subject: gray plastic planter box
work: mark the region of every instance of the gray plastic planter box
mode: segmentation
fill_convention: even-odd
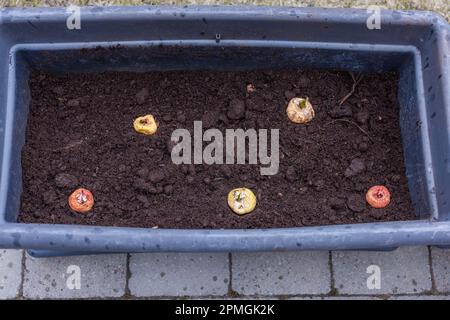
[[[450,35],[449,24],[436,14],[425,12],[382,11],[381,30],[369,30],[365,24],[370,14],[364,10],[251,7],[94,7],[81,9],[81,30],[69,30],[66,26],[67,13],[65,8],[25,9],[4,9],[0,11],[0,156],[1,170],[0,193],[0,247],[33,249],[35,255],[98,252],[183,251],[219,251],[337,249],[388,249],[404,245],[450,245]],[[21,149],[23,145],[30,96],[27,81],[31,68],[63,72],[118,70],[137,71],[175,69],[252,69],[269,67],[331,68],[358,71],[397,70],[400,74],[399,92],[402,136],[410,191],[418,217],[416,221],[262,230],[180,230],[102,227],[16,223],[22,187],[21,170]],[[98,48],[90,51],[80,48]]]

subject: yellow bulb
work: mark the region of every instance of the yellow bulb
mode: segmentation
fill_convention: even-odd
[[[287,115],[291,121],[295,123],[302,124],[310,122],[314,118],[315,114],[314,110],[311,104],[308,99],[300,98],[296,97],[291,99],[287,107],[286,111]]]
[[[144,116],[136,118],[134,121],[133,125],[136,132],[141,133],[147,135],[152,135],[156,133],[158,126],[153,116],[154,115],[149,114]]]
[[[230,191],[228,195],[228,203],[229,207],[233,210],[233,212],[239,215],[243,215],[247,214],[251,212],[255,209],[256,205],[256,197],[254,193],[250,189],[244,188],[237,188]]]

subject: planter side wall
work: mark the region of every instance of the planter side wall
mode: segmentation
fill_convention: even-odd
[[[438,220],[450,220],[450,190],[449,186],[450,176],[450,137],[449,133],[450,123],[450,32],[448,25],[436,23],[423,37],[424,42],[420,45],[421,59],[421,70],[424,86],[421,92],[426,102],[426,120],[429,124],[430,144],[430,149],[432,153],[435,183],[437,188],[431,192],[435,192],[437,203],[439,215]]]

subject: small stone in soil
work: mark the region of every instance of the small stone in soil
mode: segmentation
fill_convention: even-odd
[[[206,184],[210,184],[211,183],[211,179],[209,177],[205,177],[203,180],[204,183]]]
[[[84,121],[87,116],[87,114],[83,113],[82,114],[78,114],[76,117],[77,126],[79,124],[81,125]]]
[[[221,171],[224,177],[226,178],[230,178],[232,174],[232,171],[230,167],[226,165],[224,166],[222,166]]]
[[[60,86],[57,86],[52,89],[53,93],[55,93],[55,94],[60,96],[64,94],[64,88]]]
[[[365,160],[363,160],[359,158],[356,158],[351,161],[350,165],[346,170],[344,175],[346,176],[344,177],[351,177],[359,174],[363,172],[366,168],[364,161]]]
[[[301,194],[306,194],[308,191],[308,187],[304,187],[306,186],[302,187],[301,186],[298,190],[298,193]]]
[[[186,179],[187,183],[192,184],[194,181],[195,180],[194,177],[189,175],[189,176],[186,177]]]
[[[136,199],[143,204],[148,204],[149,202],[146,196],[142,195],[138,195],[137,194]]]
[[[333,118],[337,118],[350,117],[352,116],[352,110],[350,106],[348,105],[343,105],[341,106],[337,106],[333,108],[333,109],[329,111],[329,115]]]
[[[314,190],[320,191],[324,188],[325,184],[325,181],[321,179],[317,180],[315,180],[313,184],[313,187],[316,189]]]
[[[137,175],[142,178],[148,177],[147,176],[149,172],[150,171],[146,168],[141,168],[137,171]]]
[[[366,110],[364,109],[356,113],[355,118],[355,119],[358,123],[362,125],[367,123],[369,118],[369,112]]]
[[[173,190],[173,186],[171,185],[166,185],[164,188],[164,192],[167,196],[168,195],[172,194]]]
[[[49,205],[55,203],[56,199],[57,199],[57,195],[54,190],[51,189],[46,191],[42,194],[42,199],[45,204]]]
[[[137,191],[152,193],[156,193],[156,188],[149,183],[147,183],[142,179],[139,178],[134,181],[133,186]]]
[[[335,198],[330,198],[328,201],[329,206],[333,209],[344,209],[345,207],[345,200],[339,198],[333,197]]]
[[[294,182],[297,178],[297,173],[294,166],[289,166],[286,171],[286,176],[285,174],[286,179],[290,182]]]
[[[61,174],[57,174],[55,178],[55,183],[57,187],[62,188],[75,188],[77,187],[79,182],[77,178],[74,176],[69,174],[63,173],[59,173]]]
[[[232,120],[236,120],[243,119],[245,116],[245,102],[239,99],[232,99],[229,104],[227,113],[227,117]]]
[[[148,175],[149,180],[153,183],[157,183],[163,181],[165,177],[164,172],[162,169],[155,169],[151,171],[150,171]]]
[[[254,85],[250,83],[251,84],[247,84],[246,89],[247,93],[252,93],[256,91],[257,90],[255,86]]]
[[[369,147],[368,143],[366,142],[361,142],[358,146],[358,150],[362,152],[364,152],[368,151]]]
[[[142,88],[136,95],[136,100],[138,104],[143,104],[145,102],[149,95],[149,90],[146,88]]]
[[[362,195],[358,194],[352,194],[347,197],[347,205],[350,210],[354,212],[360,212],[364,211],[366,207],[366,203],[364,198]]]
[[[67,104],[68,107],[78,107],[80,105],[80,101],[77,99],[72,99],[68,101]]]

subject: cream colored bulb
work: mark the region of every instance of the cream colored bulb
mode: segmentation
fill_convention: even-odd
[[[147,135],[151,135],[155,134],[158,128],[158,124],[157,124],[155,119],[154,119],[153,115],[149,114],[144,116],[136,118],[134,121],[133,125],[136,132],[141,133]]]
[[[291,99],[287,107],[286,112],[288,117],[291,121],[295,123],[302,124],[310,122],[315,116],[315,112],[311,104],[307,98],[306,99],[302,98],[296,97]]]
[[[229,207],[233,210],[233,212],[239,215],[243,215],[247,214],[251,212],[255,209],[256,205],[256,197],[253,192],[249,189],[245,188],[237,188],[230,191],[228,195],[228,203]]]

